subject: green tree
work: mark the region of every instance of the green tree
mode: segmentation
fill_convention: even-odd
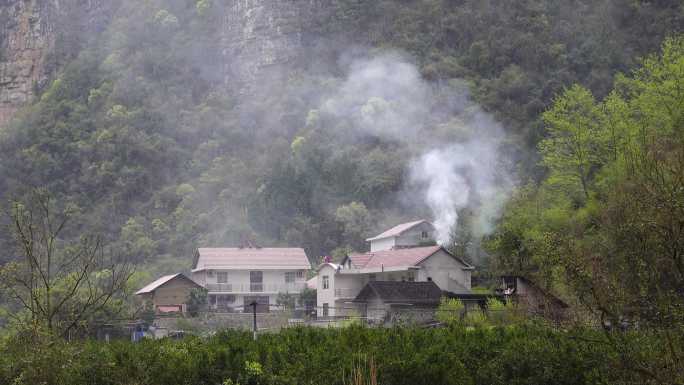
[[[188,297],[186,300],[187,308],[188,312],[192,317],[196,317],[199,313],[201,311],[205,310],[208,300],[208,291],[203,288],[194,288],[188,293]]]

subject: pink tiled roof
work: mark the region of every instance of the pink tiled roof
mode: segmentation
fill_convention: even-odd
[[[420,220],[411,222],[404,223],[397,225],[386,231],[378,235],[371,238],[366,239],[366,241],[371,241],[391,237],[398,236],[404,232],[420,224],[425,223],[430,223],[425,220]]]
[[[245,269],[265,270],[310,269],[311,267],[308,259],[303,249],[299,248],[199,248],[193,271],[208,269],[234,269],[238,270]]]
[[[182,311],[182,306],[178,305],[162,305],[157,307],[157,311],[161,313],[180,312]]]
[[[358,268],[375,268],[384,267],[413,266],[421,262],[441,249],[441,246],[430,246],[426,247],[421,247],[405,248],[370,252],[362,254],[350,255],[353,264]]]
[[[318,276],[314,276],[314,277],[306,281],[306,284],[307,288],[312,289],[317,289],[317,282]]]

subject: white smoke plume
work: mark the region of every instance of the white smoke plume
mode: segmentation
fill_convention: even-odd
[[[355,135],[374,135],[402,142],[411,149],[414,158],[409,162],[407,188],[413,191],[418,189],[426,206],[430,209],[437,232],[437,241],[443,244],[448,242],[458,218],[458,211],[470,207],[476,215],[473,225],[473,234],[480,237],[490,232],[513,182],[498,149],[505,135],[502,126],[469,99],[467,89],[463,84],[432,84],[422,79],[416,66],[399,54],[387,54],[377,57],[352,61],[347,78],[323,104],[322,112],[343,119],[351,119]]]
[[[497,168],[500,164],[497,154],[498,141],[486,136],[473,138],[464,143],[458,143],[430,150],[413,161],[411,166],[410,181],[422,185],[425,201],[432,211],[437,232],[437,241],[443,244],[449,241],[451,231],[458,218],[458,211],[467,207],[477,206],[477,221],[473,224],[475,235],[482,236],[492,231],[492,222],[496,217],[503,202],[500,195],[506,193],[510,187],[510,179],[502,178]]]

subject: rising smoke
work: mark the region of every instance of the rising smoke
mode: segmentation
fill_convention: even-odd
[[[351,129],[354,135],[377,136],[403,142],[413,155],[407,170],[407,190],[420,192],[424,205],[430,209],[437,232],[437,241],[445,245],[449,240],[461,210],[468,208],[475,214],[471,227],[474,236],[482,236],[492,231],[495,220],[513,183],[505,161],[499,151],[504,135],[501,125],[470,100],[466,87],[460,82],[432,84],[422,78],[415,65],[401,55],[394,53],[351,61],[346,79],[323,104],[322,112],[354,121]]]

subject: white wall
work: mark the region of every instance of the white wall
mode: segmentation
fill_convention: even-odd
[[[323,265],[318,273],[317,290],[317,315],[322,318],[323,314],[323,304],[326,303],[330,306],[329,316],[335,316],[335,298],[334,294],[335,282],[335,274],[336,270],[330,265]],[[330,284],[328,289],[324,289],[323,282],[323,277],[328,275]]]
[[[392,249],[395,245],[395,238],[393,237],[388,237],[390,238],[385,238],[371,241],[370,244],[370,251],[372,252]]]
[[[206,282],[206,276],[205,271],[200,271],[196,272],[191,273],[191,277],[194,281],[203,286],[205,286]]]
[[[345,298],[355,298],[361,290],[367,281],[367,276],[360,274],[337,274],[335,277],[335,296]]]
[[[280,292],[299,293],[306,281],[306,272],[303,270],[258,270],[262,272],[263,282],[263,292]],[[212,270],[211,276],[203,271],[193,273],[193,279],[197,282],[205,286],[217,283],[218,272],[226,272],[228,276],[227,283],[232,285],[232,291],[237,293],[242,292],[250,292],[250,270]],[[285,281],[285,272],[291,272],[295,273],[295,280],[293,284],[287,284]],[[301,277],[297,277],[297,271],[302,271]]]
[[[269,296],[269,305],[277,305],[277,294],[268,294],[256,293],[254,294],[250,294],[246,295],[242,294],[209,294],[210,296],[225,295],[231,295],[235,297],[235,301],[226,305],[232,308],[237,312],[242,312],[245,302],[245,297],[250,296]],[[271,311],[276,311],[280,310],[278,307],[272,306],[270,308]]]
[[[456,282],[467,289],[471,288],[471,270],[462,270],[465,266],[454,258],[449,255],[443,250],[442,249],[420,264],[421,268],[418,274],[419,281],[427,281],[429,276],[441,290],[454,291],[458,288],[454,283]]]
[[[410,229],[406,231],[396,238],[395,243],[396,246],[419,246],[423,242],[434,241],[434,230],[432,226],[425,223],[423,223]],[[422,238],[422,232],[428,232],[428,238]]]
[[[395,237],[390,237],[372,241],[370,246],[371,252],[385,250],[389,250],[396,246],[401,246],[405,247],[410,246],[419,246],[422,242],[434,241],[434,228],[429,224],[423,223],[406,231],[399,236]],[[423,232],[427,232],[428,237],[423,239],[422,235]]]

